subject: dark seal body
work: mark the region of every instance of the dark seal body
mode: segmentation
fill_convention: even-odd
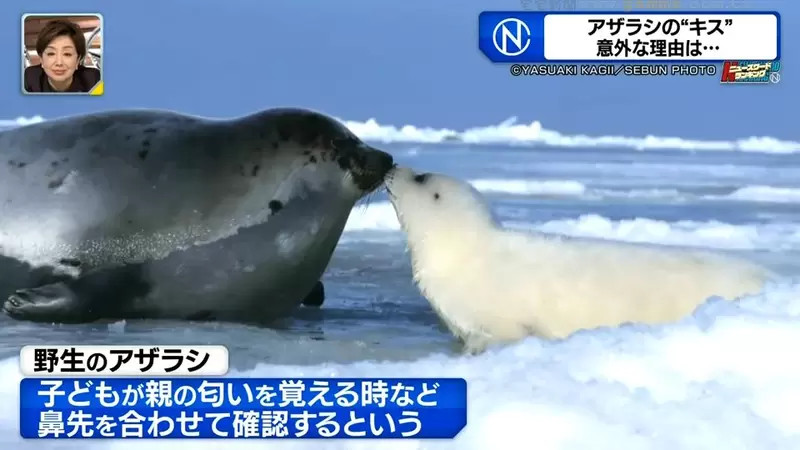
[[[209,119],[163,111],[137,110],[99,113],[58,119],[0,132],[0,299],[5,299],[4,311],[16,319],[53,322],[85,322],[99,319],[158,318],[263,322],[288,314],[305,299],[310,305],[321,303],[322,287],[319,281],[338,242],[351,209],[360,198],[378,187],[393,164],[392,156],[367,146],[338,121],[317,112],[299,109],[273,109],[230,120]]]

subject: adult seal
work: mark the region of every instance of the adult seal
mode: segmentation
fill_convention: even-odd
[[[261,322],[284,316],[302,303],[321,305],[323,298],[321,279],[356,201],[379,187],[394,161],[390,155],[367,145],[335,119],[308,109],[272,109],[233,119],[209,119],[167,111],[126,110],[67,117],[0,132],[0,298],[6,299],[2,309],[12,318],[43,322],[80,323],[103,319],[151,318]]]

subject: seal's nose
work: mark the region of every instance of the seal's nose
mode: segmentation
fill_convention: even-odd
[[[365,192],[370,192],[376,188],[385,181],[385,179],[394,166],[394,158],[388,153],[369,146],[365,144],[361,144],[357,149],[353,157],[355,164],[351,168],[351,172],[358,187]]]
[[[367,170],[376,172],[383,178],[394,166],[394,161],[393,156],[385,152],[368,146],[368,151],[366,151],[366,160],[365,165]]]

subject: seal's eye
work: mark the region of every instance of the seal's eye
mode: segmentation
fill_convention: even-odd
[[[424,174],[415,175],[413,179],[416,183],[423,184],[426,180],[428,178],[429,174],[426,173]]]
[[[330,143],[330,147],[335,150],[349,150],[352,146],[352,140],[345,138],[333,138]]]
[[[439,193],[434,193],[434,199],[437,200],[441,197],[440,196]]]

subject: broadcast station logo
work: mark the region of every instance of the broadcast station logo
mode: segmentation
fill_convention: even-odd
[[[525,52],[531,44],[531,31],[528,25],[523,21],[514,17],[501,20],[495,27],[493,31],[493,42],[495,49],[505,56],[517,56]]]
[[[543,37],[544,30],[543,17],[529,12],[519,11],[484,11],[479,14],[478,21],[478,46],[480,51],[491,61],[495,63],[514,63],[543,61]]]
[[[746,83],[755,84],[778,83],[781,78],[780,71],[781,65],[780,61],[740,61],[725,61],[723,65],[720,82],[723,84]]]

